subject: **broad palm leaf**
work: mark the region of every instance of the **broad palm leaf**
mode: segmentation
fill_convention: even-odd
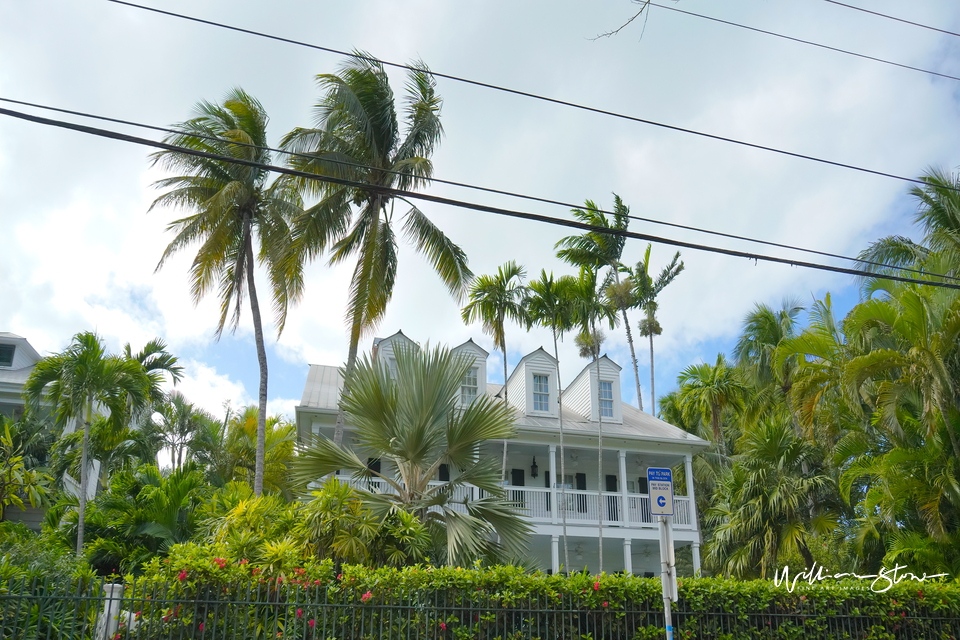
[[[317,434],[299,448],[294,473],[303,484],[339,470],[357,479],[377,478],[389,487],[389,493],[357,492],[374,513],[383,516],[395,508],[414,514],[427,525],[449,564],[465,564],[482,557],[504,559],[522,553],[531,527],[507,499],[500,481],[499,467],[493,459],[481,457],[481,447],[490,440],[509,439],[514,433],[512,410],[504,404],[482,395],[464,409],[457,404],[459,386],[471,363],[451,354],[447,349],[425,349],[418,351],[403,349],[397,350],[395,378],[385,363],[362,358],[358,361],[345,388],[342,406],[355,431],[358,448],[367,450],[387,464],[382,472],[373,471],[354,451]],[[432,482],[442,464],[459,471],[459,475],[438,483]],[[471,484],[483,493],[479,499],[464,498]],[[493,534],[499,535],[500,543],[493,543]]]
[[[257,467],[254,490],[259,496],[263,482],[263,455],[268,373],[260,309],[254,276],[254,264],[257,260],[267,268],[278,332],[283,329],[289,304],[299,299],[303,288],[298,263],[291,259],[291,240],[289,222],[302,211],[299,197],[287,182],[268,184],[269,172],[265,169],[166,150],[153,154],[154,163],[180,174],[157,181],[154,186],[166,190],[150,207],[167,206],[185,209],[191,214],[171,223],[167,228],[176,234],[161,258],[158,269],[174,254],[194,244],[199,244],[191,269],[191,290],[195,304],[215,286],[220,300],[220,315],[216,332],[218,338],[228,324],[235,331],[240,319],[244,298],[249,295],[260,373],[259,390],[260,422],[258,426]],[[222,104],[202,102],[195,107],[196,117],[175,127],[178,132],[167,136],[164,142],[196,150],[268,165],[270,160],[266,136],[267,115],[258,101],[238,88],[230,92]]]
[[[397,271],[397,242],[394,224],[395,198],[383,192],[384,187],[410,191],[428,185],[433,169],[430,157],[443,135],[440,120],[441,98],[436,94],[434,79],[424,64],[415,62],[406,85],[405,133],[398,123],[394,95],[383,65],[360,52],[361,57],[344,64],[339,73],[316,76],[323,95],[316,107],[315,128],[296,128],[283,139],[283,147],[298,154],[290,162],[296,169],[353,181],[357,187],[317,181],[302,181],[298,184],[319,201],[298,217],[295,224],[300,260],[312,259],[330,248],[332,265],[356,256],[356,264],[351,278],[347,315],[351,334],[346,370],[352,372],[360,338],[379,323],[391,298]],[[407,200],[401,200],[409,208],[403,215],[403,232],[419,253],[426,256],[454,298],[460,300],[471,277],[465,254],[421,210]],[[338,418],[334,440],[342,441],[343,421],[342,413]]]

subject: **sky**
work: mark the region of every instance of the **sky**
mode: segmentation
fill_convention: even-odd
[[[362,50],[391,63],[421,60],[435,71],[679,127],[906,177],[918,177],[933,165],[955,172],[960,164],[960,82],[801,44],[656,7],[611,37],[596,37],[623,25],[639,8],[628,0],[472,0],[237,3],[224,0],[151,0],[154,7],[340,50]],[[97,331],[113,352],[160,336],[186,368],[179,388],[190,400],[214,413],[256,402],[258,370],[249,310],[235,333],[214,339],[219,302],[211,295],[195,306],[189,295],[190,248],[155,270],[170,236],[165,227],[184,212],[149,207],[161,192],[150,186],[166,174],[150,165],[148,148],[0,116],[0,330],[25,336],[41,354],[61,351],[78,331]],[[434,156],[435,177],[576,204],[590,198],[608,209],[616,192],[637,216],[852,257],[882,235],[915,234],[910,183],[441,79],[443,141]],[[293,127],[313,125],[317,74],[337,72],[345,57],[97,0],[0,1],[0,97],[160,126],[186,121],[199,100],[217,101],[237,86],[260,99],[270,117],[268,132],[273,146]],[[676,388],[678,372],[732,349],[745,315],[759,302],[777,307],[787,298],[806,305],[830,292],[841,310],[856,303],[857,282],[847,275],[682,249],[685,271],[660,295],[658,316],[664,332],[655,342],[657,396]],[[952,76],[960,76],[960,38],[821,1],[664,0],[664,5]],[[306,292],[280,336],[268,325],[269,411],[291,416],[300,399],[309,364],[343,364],[349,340],[344,319],[350,264],[330,269],[322,258],[307,267]],[[402,243],[397,284],[386,317],[360,348],[400,330],[419,343],[457,345],[471,338],[490,352],[490,381],[500,382],[501,360],[479,325],[464,325],[459,307],[422,257]],[[555,257],[554,244],[571,230],[425,202],[421,208],[465,252],[476,275],[515,259],[535,278],[543,268],[558,275],[574,271]],[[849,0],[852,5],[960,33],[960,6],[953,0]],[[842,261],[633,220],[632,232],[845,267]],[[571,218],[568,208],[434,184],[426,193],[556,217]],[[637,402],[624,328],[607,331],[606,354],[622,365],[622,398]],[[541,346],[553,350],[548,330],[507,329],[508,364]],[[569,336],[560,350],[561,374],[569,381],[585,366]],[[648,346],[637,343],[644,407],[650,410]],[[0,107],[97,126],[106,124],[1,102]],[[631,265],[642,258],[647,243],[628,239],[622,260]],[[651,260],[658,271],[678,249],[657,242]],[[112,129],[156,140],[163,134],[111,124]],[[403,96],[404,71],[389,71],[398,100]]]

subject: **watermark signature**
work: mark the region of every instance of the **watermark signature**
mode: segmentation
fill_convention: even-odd
[[[901,570],[909,568],[905,565],[896,565],[892,568],[883,568],[876,574],[861,575],[856,573],[850,572],[833,573],[815,562],[811,568],[797,573],[791,577],[789,566],[785,566],[774,574],[774,582],[777,587],[785,583],[789,592],[793,592],[797,583],[802,580],[811,585],[826,579],[833,579],[852,578],[862,580],[871,580],[870,589],[877,593],[883,593],[902,581],[907,579],[918,582],[950,575],[945,573],[930,575],[924,574],[920,577],[911,572],[907,571],[900,573]]]

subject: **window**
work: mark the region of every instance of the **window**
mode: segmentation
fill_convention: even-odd
[[[478,367],[472,367],[466,374],[461,384],[460,397],[461,406],[465,407],[470,405],[474,401],[477,396],[478,390]]]
[[[392,379],[396,380],[397,376],[397,362],[395,358],[388,358],[388,367],[390,375]]]
[[[613,387],[611,381],[599,381],[600,401],[600,416],[614,418],[613,403]]]
[[[533,374],[533,411],[549,412],[550,408],[549,403],[549,378],[547,375]]]
[[[15,350],[15,345],[0,344],[0,367],[12,367]]]

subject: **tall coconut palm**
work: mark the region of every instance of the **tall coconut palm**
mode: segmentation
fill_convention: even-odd
[[[468,303],[462,310],[462,318],[465,324],[480,320],[484,332],[493,337],[495,348],[500,350],[503,357],[503,369],[504,383],[502,391],[504,405],[508,403],[507,378],[507,352],[505,340],[505,327],[508,319],[524,325],[529,323],[525,308],[526,288],[523,284],[525,273],[524,267],[511,260],[499,267],[496,275],[482,275],[474,279],[470,286]],[[507,441],[504,439],[502,475],[505,479]]]
[[[632,293],[635,306],[639,306],[645,314],[639,325],[640,335],[649,339],[650,364],[650,384],[651,412],[655,411],[656,404],[654,372],[654,351],[653,338],[662,334],[662,328],[656,317],[656,311],[658,310],[657,297],[685,268],[684,263],[680,259],[680,253],[676,252],[672,259],[659,273],[654,280],[650,268],[650,258],[652,245],[648,244],[643,259],[637,263],[634,269],[624,269],[629,275],[628,281],[633,285]]]
[[[266,413],[268,370],[259,300],[254,277],[256,260],[265,266],[268,274],[278,334],[283,330],[289,304],[300,298],[302,283],[296,262],[290,259],[291,248],[289,221],[302,211],[299,195],[285,182],[270,182],[269,172],[262,168],[199,157],[171,149],[152,154],[153,163],[178,174],[158,181],[153,186],[168,190],[156,199],[150,207],[170,206],[186,210],[191,214],[173,222],[167,228],[176,234],[161,258],[157,270],[174,254],[194,244],[200,244],[190,271],[192,297],[196,303],[215,286],[220,300],[220,315],[216,331],[217,339],[228,325],[234,331],[238,326],[245,296],[249,295],[260,374],[259,385],[260,421],[258,425],[257,465],[254,487],[257,496],[262,492],[264,434]],[[267,115],[259,102],[240,88],[228,93],[222,104],[200,102],[194,109],[197,117],[174,126],[178,132],[165,137],[165,142],[190,149],[268,165],[271,159],[266,137]]]
[[[38,362],[24,386],[24,393],[33,411],[39,411],[43,401],[52,406],[55,421],[64,427],[73,420],[82,425],[83,433],[81,448],[80,485],[78,501],[78,521],[77,554],[82,553],[88,481],[88,453],[91,423],[97,414],[105,410],[108,417],[119,428],[125,427],[130,408],[135,410],[148,402],[150,383],[138,361],[108,354],[98,336],[91,331],[75,334],[69,347],[62,352],[45,357]]]
[[[412,190],[427,185],[434,169],[430,157],[442,136],[440,117],[442,100],[435,90],[435,82],[427,67],[418,61],[409,73],[406,89],[405,133],[398,122],[394,95],[382,64],[361,51],[358,57],[344,64],[339,73],[316,76],[323,95],[316,107],[315,128],[296,128],[283,139],[283,148],[297,153],[291,163],[296,169],[355,182],[355,186],[302,180],[300,186],[319,201],[295,221],[300,260],[312,259],[330,248],[330,264],[336,265],[356,255],[356,263],[351,279],[347,314],[350,336],[346,373],[348,378],[356,360],[359,340],[381,320],[391,299],[397,271],[397,244],[394,224],[394,207],[399,199],[408,209],[403,215],[403,232],[416,249],[428,259],[454,298],[460,300],[472,275],[465,254],[413,202],[384,193],[383,189]],[[342,441],[343,415],[341,410],[335,428],[335,441]]]
[[[610,298],[621,314],[625,327],[635,380],[638,406],[643,411],[638,364],[631,329],[627,315],[627,309],[635,306],[635,299],[629,295],[629,288],[621,288],[620,271],[624,268],[621,259],[626,237],[621,233],[627,230],[629,222],[629,207],[625,206],[620,197],[614,193],[613,218],[608,217],[593,200],[586,200],[583,208],[572,209],[571,213],[580,221],[608,231],[589,231],[577,236],[568,236],[557,242],[554,248],[558,248],[557,256],[575,266],[597,270],[607,268],[607,273],[602,288],[605,293],[611,284],[617,285],[610,290],[613,294]]]
[[[562,276],[556,279],[542,269],[539,280],[531,281],[528,286],[529,295],[526,301],[526,314],[529,322],[550,328],[554,345],[554,356],[558,363],[557,384],[560,463],[561,510],[564,548],[564,569],[570,571],[567,535],[567,527],[565,454],[562,391],[559,365],[558,338],[573,328],[574,314],[573,288],[576,279],[571,276]]]
[[[482,446],[488,441],[510,438],[514,433],[514,414],[507,406],[483,395],[464,408],[457,403],[458,391],[471,363],[442,348],[400,349],[396,352],[396,374],[384,363],[364,357],[359,360],[343,390],[342,406],[356,430],[357,444],[385,462],[383,472],[371,469],[354,451],[318,434],[300,447],[294,464],[298,480],[308,482],[341,469],[356,479],[377,479],[391,487],[389,492],[356,491],[373,512],[382,516],[395,508],[414,514],[429,527],[435,544],[449,564],[466,564],[483,557],[502,561],[522,553],[531,526],[507,499],[496,462],[481,455]],[[460,471],[458,475],[440,483],[432,483],[442,464]],[[467,499],[465,492],[470,484],[486,494],[478,499]],[[491,541],[498,535],[500,544]]]

